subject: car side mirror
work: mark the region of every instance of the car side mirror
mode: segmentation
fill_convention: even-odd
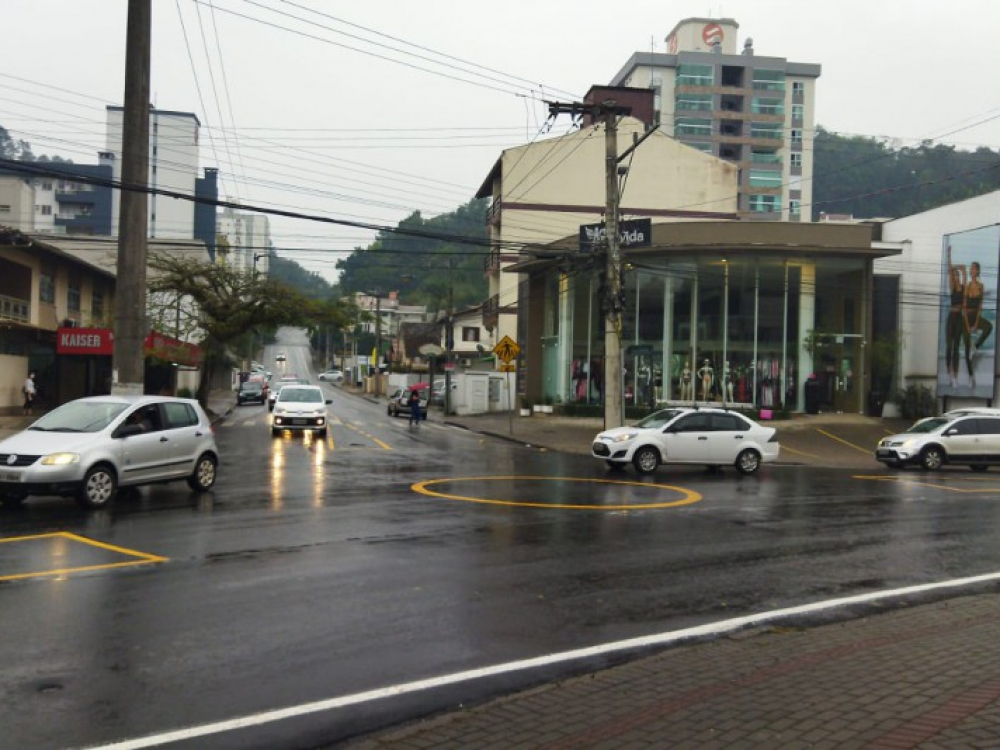
[[[325,402],[325,404],[329,405],[333,403],[332,400],[333,399],[326,399]]]

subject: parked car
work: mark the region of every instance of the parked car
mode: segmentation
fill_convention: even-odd
[[[947,464],[965,464],[975,471],[986,471],[990,465],[1000,464],[1000,415],[984,411],[966,409],[947,413],[941,416],[926,418],[917,422],[904,432],[884,438],[879,443],[875,452],[875,459],[892,468],[899,468],[909,464],[916,464],[926,470],[936,470]]]
[[[0,442],[0,501],[7,505],[17,505],[30,495],[75,496],[80,505],[87,508],[103,508],[112,502],[119,487],[185,480],[194,491],[207,491],[215,483],[219,459],[212,424],[196,400],[158,396],[96,396],[71,401],[42,416],[23,431]]]
[[[328,422],[327,405],[331,404],[332,400],[324,398],[324,394],[320,386],[304,385],[286,385],[279,391],[273,410],[271,425],[272,435],[277,435],[283,430],[305,430],[312,431],[322,436],[326,436]]]
[[[275,361],[278,362],[285,362],[286,360],[286,356],[285,352],[281,351],[278,351],[275,357]]]
[[[318,375],[320,381],[330,382],[338,385],[342,383],[344,379],[344,376],[342,371],[338,369],[329,369]]]
[[[432,393],[430,399],[430,403],[434,405],[444,405],[445,379],[436,379],[433,384]],[[454,404],[455,395],[458,388],[457,383],[453,378],[450,385],[452,404]]]
[[[402,415],[410,416],[410,411],[409,400],[411,391],[418,391],[420,395],[421,418],[426,418],[428,402],[428,398],[430,393],[430,384],[422,382],[398,389],[388,398],[387,411],[388,415],[394,417]]]
[[[632,426],[620,427],[599,433],[592,443],[592,456],[605,460],[612,469],[624,468],[631,463],[639,473],[651,473],[661,464],[700,464],[708,466],[733,465],[742,474],[753,474],[762,464],[777,460],[780,449],[775,428],[763,426],[736,412],[717,408],[671,408],[654,412]]]
[[[267,401],[267,397],[264,385],[260,380],[248,380],[241,383],[237,392],[237,405],[242,405],[248,403],[258,403],[264,405]]]

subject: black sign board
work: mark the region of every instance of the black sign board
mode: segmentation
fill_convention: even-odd
[[[651,245],[651,237],[652,231],[650,218],[625,220],[619,222],[619,248],[646,247]],[[602,244],[606,235],[606,224],[602,222],[598,224],[581,225],[579,233],[580,248],[581,252],[593,252],[596,245]]]

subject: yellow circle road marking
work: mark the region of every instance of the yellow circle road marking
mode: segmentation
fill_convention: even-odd
[[[534,476],[484,476],[480,477],[463,477],[428,480],[411,485],[411,490],[429,496],[475,503],[516,507],[607,511],[660,509],[681,506],[695,503],[703,499],[699,493],[679,487],[659,484],[622,480]],[[548,481],[583,482],[601,484],[628,485],[674,491],[682,496],[679,500],[658,503],[603,505],[599,506],[556,503],[547,503],[513,500],[498,500],[446,493],[428,489],[432,485],[474,481]]]

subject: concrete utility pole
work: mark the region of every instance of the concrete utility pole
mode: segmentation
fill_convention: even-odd
[[[121,189],[115,315],[112,392],[118,394],[142,394],[144,379],[144,340],[147,333],[146,301],[147,231],[148,196],[145,190],[148,184],[150,62],[151,34],[151,0],[129,0],[123,121]]]
[[[621,159],[617,152],[617,118],[631,113],[631,107],[621,106],[611,99],[597,104],[549,102],[550,116],[566,113],[576,116],[587,115],[595,122],[602,121],[606,131],[605,181],[606,185],[605,234],[606,261],[604,270],[606,295],[603,302],[605,309],[604,406],[605,410],[604,423],[605,429],[622,426],[624,421],[623,365],[621,343],[623,298],[622,293],[622,267],[618,227],[619,212],[618,164]]]

